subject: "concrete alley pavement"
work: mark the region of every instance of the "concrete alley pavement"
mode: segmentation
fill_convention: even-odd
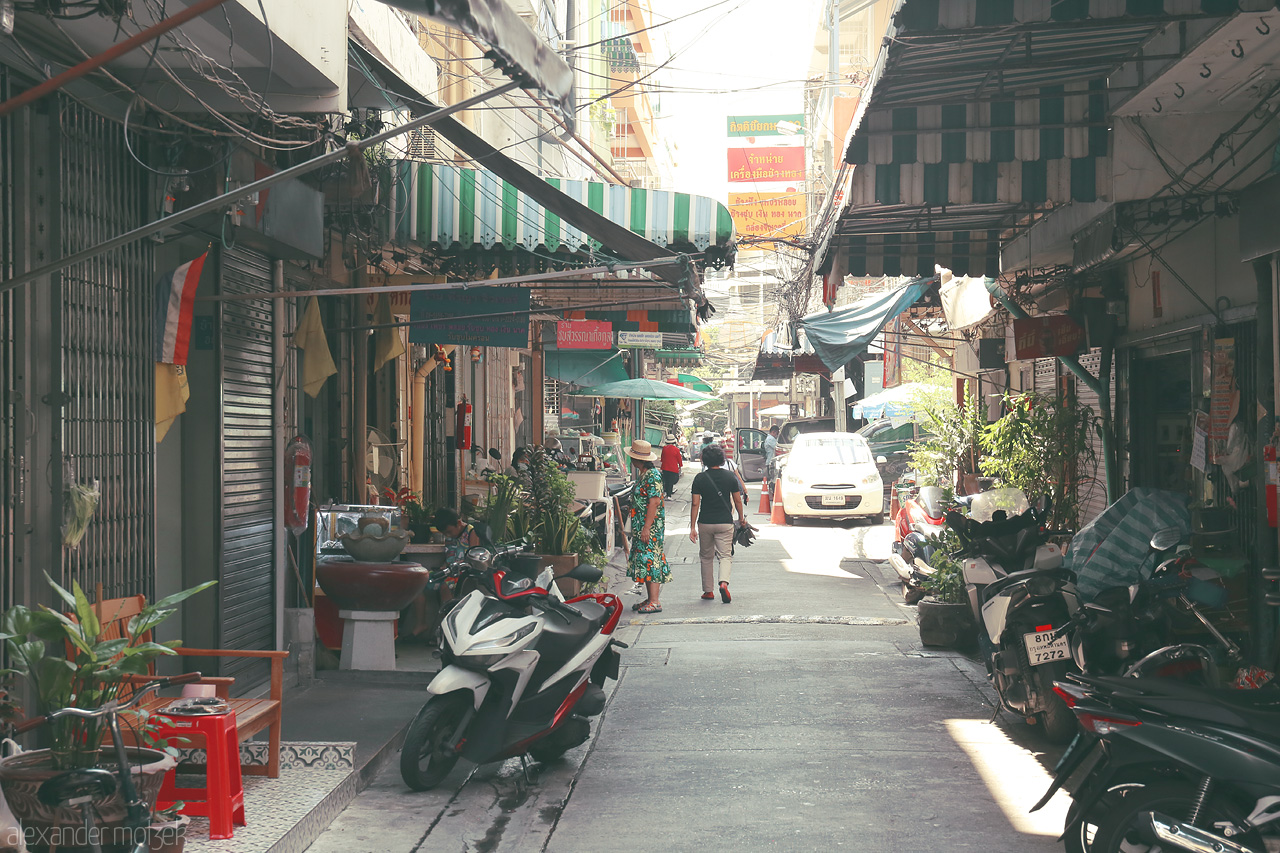
[[[1020,723],[997,719],[978,665],[958,654],[920,648],[913,614],[875,564],[887,555],[891,528],[817,522],[776,528],[749,514],[762,531],[753,548],[737,550],[732,577],[733,603],[701,600],[696,547],[688,538],[690,466],[667,507],[667,551],[674,578],[662,591],[663,613],[640,618],[629,611],[619,638],[632,644],[604,715],[593,722],[593,738],[528,784],[515,761],[478,768],[461,764],[439,790],[410,794],[390,765],[310,849],[315,853],[359,851],[831,850],[908,853],[938,851],[1054,852],[1067,801],[1061,796],[1034,816],[1026,811],[1048,785],[1051,759],[1019,744],[1037,745]]]

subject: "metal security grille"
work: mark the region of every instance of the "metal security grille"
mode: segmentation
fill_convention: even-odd
[[[1056,358],[1041,358],[1035,360],[1034,390],[1040,394],[1054,396],[1058,395],[1058,362]]]
[[[1095,460],[1091,463],[1086,459],[1082,459],[1077,472],[1080,484],[1078,525],[1083,526],[1100,514],[1107,507],[1102,440],[1098,434],[1092,432],[1087,439]],[[1099,397],[1081,383],[1076,382],[1076,391],[1078,402],[1091,408],[1096,416],[1100,415]],[[1079,363],[1095,377],[1099,375],[1101,363],[1101,352],[1096,348],[1080,356]],[[1116,399],[1114,373],[1108,384],[1112,413],[1116,411]]]
[[[274,375],[273,310],[271,299],[221,302],[221,387],[222,553],[219,590],[220,647],[228,649],[271,649],[275,643],[275,582],[274,553],[275,499]],[[271,292],[271,261],[249,250],[233,249],[221,253],[221,291],[226,295]],[[221,670],[220,674],[235,677],[237,690],[243,690],[264,680],[269,675],[265,662],[231,658]]]
[[[61,578],[67,584],[73,578],[90,590],[100,582],[108,598],[154,592],[154,364],[152,322],[152,289],[155,273],[150,242],[144,239],[64,270],[61,274],[62,403],[63,415],[60,439],[64,474],[81,483],[98,482],[102,497],[87,532],[76,549],[62,549]],[[128,156],[119,127],[66,98],[58,98],[58,178],[60,214],[58,248],[63,257],[148,222],[148,175]]]
[[[0,295],[0,611],[6,611],[15,601],[16,522],[18,511],[17,483],[21,476],[22,454],[16,429],[19,407],[15,396],[17,392],[14,304],[15,294],[11,291]],[[10,117],[0,118],[0,278],[7,279],[14,273],[14,222],[15,216],[12,124]],[[7,100],[11,95],[7,68],[0,64],[0,101]],[[6,662],[0,657],[0,668]]]

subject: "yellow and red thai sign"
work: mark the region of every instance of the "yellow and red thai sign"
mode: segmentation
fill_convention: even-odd
[[[806,227],[807,205],[805,195],[800,193],[729,193],[729,211],[739,236],[772,237],[787,237],[803,235]]]

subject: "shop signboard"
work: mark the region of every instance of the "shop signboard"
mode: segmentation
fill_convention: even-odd
[[[662,332],[626,331],[618,331],[617,336],[617,344],[619,348],[660,349],[663,344]]]
[[[410,342],[422,344],[462,344],[486,347],[521,348],[528,346],[530,302],[531,291],[527,288],[489,287],[472,288],[412,293],[410,305]]]
[[[728,148],[728,182],[738,182],[801,181],[805,179],[805,149],[799,146],[785,147]]]
[[[729,211],[739,236],[774,237],[800,236],[805,233],[807,210],[807,200],[803,193],[756,193],[729,193]]]
[[[766,115],[728,116],[728,137],[795,136],[803,132],[804,126],[804,114],[773,114]],[[779,131],[778,126],[781,121],[788,132]]]
[[[556,345],[558,349],[611,349],[613,345],[612,323],[609,321],[571,320],[569,321],[558,321],[556,325]]]
[[[1056,356],[1069,356],[1079,352],[1085,340],[1085,330],[1067,315],[1048,315],[1014,320],[1013,327],[1015,346],[1015,359],[1020,360]]]

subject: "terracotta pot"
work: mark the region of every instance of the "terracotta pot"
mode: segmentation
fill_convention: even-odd
[[[925,597],[918,602],[917,616],[920,638],[923,645],[956,648],[965,648],[975,644],[977,627],[968,603],[944,603],[932,597]]]
[[[325,557],[316,562],[316,580],[324,592],[340,610],[354,610],[387,612],[402,610],[425,589],[429,576],[429,571],[417,563],[403,562],[362,562],[343,557]]]
[[[49,807],[40,802],[37,792],[43,782],[63,771],[53,769],[51,752],[45,748],[21,753],[0,760],[0,788],[16,818],[28,829],[50,829],[56,827],[79,827],[83,821],[79,807]],[[130,761],[134,785],[148,809],[153,808],[166,772],[177,765],[174,758],[157,750],[128,746],[125,753]],[[118,791],[94,802],[97,827],[121,827],[127,815],[124,802]],[[113,769],[114,763],[103,760],[98,766]]]

